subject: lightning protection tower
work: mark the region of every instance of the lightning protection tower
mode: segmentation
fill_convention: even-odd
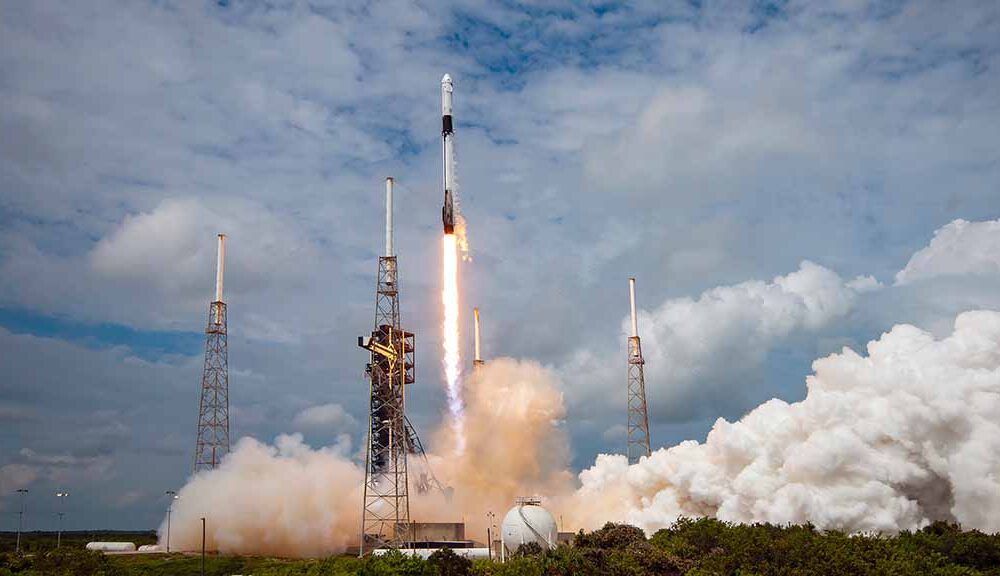
[[[210,304],[208,325],[206,329],[206,342],[204,368],[202,381],[196,450],[194,468],[195,472],[216,468],[230,448],[229,420],[227,322],[227,309],[223,297],[223,290],[225,259],[225,234],[218,234],[217,276],[215,300]]]
[[[409,510],[407,466],[407,454],[417,440],[405,417],[405,386],[414,382],[414,334],[403,330],[400,323],[397,259],[393,252],[393,178],[386,178],[386,220],[385,255],[379,257],[375,310],[375,329],[368,338],[359,337],[359,345],[369,351],[370,357],[365,371],[370,385],[370,400],[361,537],[361,555],[376,548],[397,548],[405,546],[409,530]]]
[[[641,456],[647,456],[651,455],[649,433],[647,403],[646,399],[644,377],[644,361],[641,350],[640,339],[637,332],[637,324],[635,298],[635,278],[629,278],[631,325],[631,335],[628,339],[628,414],[627,437],[627,459],[630,464],[637,463]]]

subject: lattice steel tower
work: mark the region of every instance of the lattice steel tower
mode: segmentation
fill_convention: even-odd
[[[230,450],[229,419],[227,321],[227,309],[223,297],[223,289],[225,258],[225,234],[218,234],[218,245],[216,291],[215,300],[210,304],[208,324],[206,331],[206,343],[204,367],[202,382],[196,450],[194,468],[195,472],[207,469],[214,469]]]
[[[629,278],[631,324],[631,335],[628,339],[628,414],[627,437],[627,459],[630,464],[637,463],[641,456],[647,456],[651,455],[649,433],[648,416],[644,377],[644,361],[641,350],[640,339],[637,332],[637,324],[635,300],[635,278]]]
[[[409,511],[407,465],[407,455],[419,441],[408,424],[405,414],[405,386],[414,382],[414,334],[402,330],[400,322],[397,259],[393,252],[393,217],[392,210],[393,178],[386,178],[386,226],[385,255],[379,257],[378,277],[376,290],[375,329],[368,338],[359,337],[359,345],[371,352],[366,371],[370,386],[370,401],[361,538],[361,553],[380,547],[400,548],[407,544],[409,529]]]

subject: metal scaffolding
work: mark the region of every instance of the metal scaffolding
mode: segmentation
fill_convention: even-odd
[[[627,459],[630,464],[637,463],[642,456],[647,456],[651,455],[647,405],[645,390],[644,373],[644,360],[642,355],[640,339],[637,332],[637,322],[635,308],[635,279],[630,277],[630,303],[632,334],[628,339],[628,414],[627,437]]]
[[[227,321],[227,308],[225,302],[215,301],[210,306],[208,325],[206,331],[206,344],[203,376],[202,381],[197,440],[194,467],[195,472],[207,469],[214,469],[230,450],[229,420]]]
[[[210,305],[208,323],[206,330],[206,347],[201,392],[197,438],[194,468],[195,472],[207,469],[214,469],[230,449],[228,374],[227,309],[223,296],[224,288],[225,254],[225,234],[218,234],[217,269],[215,299]]]
[[[360,553],[383,547],[398,548],[406,544],[410,519],[407,456],[420,443],[405,416],[405,386],[414,382],[414,334],[401,329],[400,320],[397,257],[393,254],[392,237],[392,202],[393,180],[389,177],[386,181],[386,240],[385,255],[379,257],[375,307],[375,329],[368,338],[359,337],[359,345],[369,351],[370,357],[366,369],[370,392],[370,405],[367,438]]]

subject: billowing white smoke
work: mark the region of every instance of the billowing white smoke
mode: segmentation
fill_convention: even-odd
[[[855,531],[913,529],[937,519],[956,520],[966,527],[996,532],[1000,528],[1000,312],[965,312],[956,319],[954,333],[941,341],[913,326],[901,325],[869,344],[867,357],[847,349],[814,362],[815,374],[807,378],[808,396],[794,405],[772,399],[733,424],[719,418],[703,445],[692,441],[659,451],[630,468],[622,456],[599,456],[594,466],[580,474],[582,485],[565,510],[579,525],[593,527],[613,518],[633,523],[649,531],[671,524],[678,516],[710,516],[736,522],[812,523],[821,528]]]
[[[257,554],[296,557],[313,557],[343,552],[348,545],[358,543],[364,469],[348,459],[349,441],[345,438],[337,447],[315,450],[304,444],[301,435],[280,436],[272,447],[245,437],[216,470],[199,473],[181,490],[174,504],[171,525],[171,549],[198,550],[201,544],[201,517],[207,518],[207,548],[226,553]],[[487,509],[501,514],[518,495],[570,493],[574,482],[568,470],[568,441],[559,424],[566,413],[554,373],[535,363],[500,358],[486,364],[467,381],[467,418],[464,432],[468,448],[456,457],[456,433],[448,418],[433,437],[436,453],[427,455],[440,482],[454,489],[449,501],[439,491],[421,495],[412,489],[422,464],[411,458],[411,517],[418,521],[466,521],[469,537],[484,540]],[[166,544],[166,517],[159,530],[161,546]]]
[[[791,404],[772,399],[733,424],[719,419],[703,444],[691,441],[657,451],[631,468],[622,456],[603,455],[579,476],[582,485],[575,490],[568,470],[569,450],[561,424],[565,411],[555,374],[534,363],[503,359],[492,361],[467,382],[467,451],[454,458],[454,430],[445,422],[434,438],[436,453],[428,456],[440,480],[455,489],[451,502],[436,494],[410,497],[414,520],[466,521],[468,535],[482,539],[486,511],[502,512],[516,495],[541,494],[547,506],[565,519],[567,528],[594,528],[610,520],[628,521],[651,531],[670,524],[679,516],[711,516],[737,522],[814,523],[817,527],[853,531],[913,529],[935,519],[956,520],[969,528],[1000,531],[1000,313],[981,311],[959,315],[952,335],[942,340],[911,326],[899,326],[868,345],[867,357],[849,350],[815,361],[805,400]],[[171,548],[192,550],[200,546],[200,517],[208,518],[208,547],[224,552],[316,557],[342,551],[358,537],[363,470],[346,457],[347,446],[312,451],[298,436],[282,436],[273,448],[244,438],[219,469],[193,477],[174,506]],[[163,544],[166,524],[159,529]]]
[[[332,448],[315,450],[304,444],[301,435],[279,436],[273,447],[244,437],[217,469],[195,475],[179,493],[174,505],[170,525],[170,547],[177,550],[198,550],[201,545],[201,518],[206,517],[206,549],[229,553],[305,557],[323,556],[342,551],[358,537],[363,470],[345,457],[350,443],[344,442]],[[159,529],[160,545],[166,545],[167,523],[165,518]]]
[[[454,521],[455,513],[463,513],[467,524],[467,533],[485,536],[485,512],[503,513],[517,496],[562,494],[573,491],[573,478],[569,471],[569,444],[561,423],[566,414],[562,397],[554,372],[534,362],[500,358],[485,363],[466,383],[467,397],[465,435],[467,448],[460,457],[452,457],[456,440],[453,428],[442,425],[434,439],[435,452],[445,457],[430,455],[431,465],[441,481],[455,489],[451,502],[447,504],[432,497],[415,505],[421,517],[441,521]]]

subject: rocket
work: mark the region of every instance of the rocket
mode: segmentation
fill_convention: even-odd
[[[445,235],[454,234],[454,206],[453,201],[454,179],[454,134],[452,118],[452,102],[453,86],[451,76],[445,73],[441,81],[442,113],[443,172],[444,178],[444,204],[442,208],[442,221]]]

